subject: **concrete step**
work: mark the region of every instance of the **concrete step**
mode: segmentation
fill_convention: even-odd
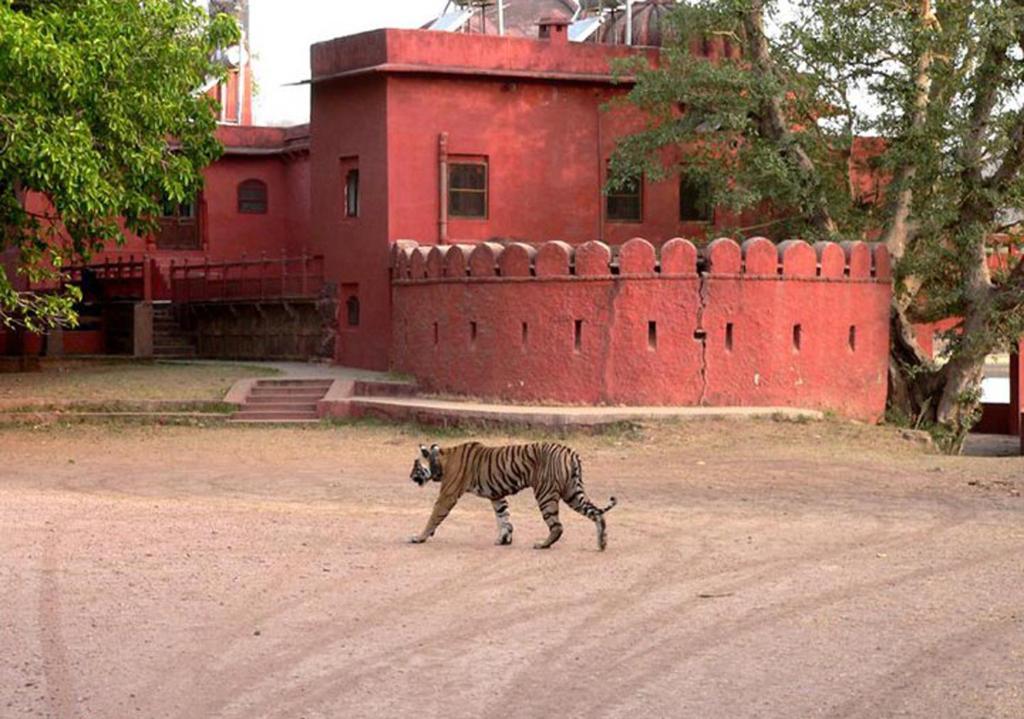
[[[297,402],[279,401],[268,403],[251,403],[247,401],[240,410],[244,412],[251,411],[261,412],[274,411],[316,413],[316,402]]]
[[[250,391],[249,397],[309,397],[313,399],[319,399],[325,395],[327,389],[314,387],[312,388],[303,388],[285,389],[253,387]]]
[[[263,395],[249,395],[245,400],[246,405],[252,404],[255,405],[274,404],[283,402],[288,403],[302,403],[315,405],[317,401],[323,398],[323,395],[319,393],[281,393],[283,394]]]
[[[330,379],[319,379],[312,378],[308,379],[258,379],[253,387],[322,387],[326,390],[334,381]]]
[[[272,410],[258,410],[244,409],[235,413],[231,417],[232,421],[240,420],[257,421],[305,420],[308,421],[318,421],[319,418],[315,411],[294,411]]]
[[[318,419],[303,418],[301,419],[247,419],[231,418],[226,421],[231,424],[309,424],[318,422]]]

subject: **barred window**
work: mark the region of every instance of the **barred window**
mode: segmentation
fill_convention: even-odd
[[[488,167],[486,162],[451,162],[448,168],[448,210],[450,217],[486,218],[488,207]]]
[[[642,221],[642,178],[633,178],[628,180],[618,188],[607,193],[606,200],[606,218],[613,221],[636,222]]]
[[[358,217],[359,213],[359,169],[351,169],[346,173],[345,190],[345,217]]]
[[[256,179],[250,179],[243,182],[238,185],[237,199],[239,213],[254,214],[266,214],[268,205],[267,186],[263,181]]]

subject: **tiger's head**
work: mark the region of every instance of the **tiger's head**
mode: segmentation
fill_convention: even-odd
[[[440,459],[441,451],[438,445],[434,444],[429,449],[423,445],[419,445],[419,453],[414,461],[410,477],[416,484],[422,487],[430,481],[440,482],[444,476]]]

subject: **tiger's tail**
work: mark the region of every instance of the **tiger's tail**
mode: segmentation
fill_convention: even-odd
[[[613,496],[609,498],[609,503],[605,507],[600,509],[600,512],[603,514],[607,512],[613,508],[617,505],[617,498]]]

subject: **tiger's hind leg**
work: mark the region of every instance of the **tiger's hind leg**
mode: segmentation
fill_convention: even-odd
[[[544,541],[534,544],[534,549],[545,549],[556,543],[563,533],[563,528],[558,516],[559,508],[559,496],[554,489],[548,489],[542,490],[535,488],[534,492],[544,520],[549,528],[549,535]]]
[[[596,506],[587,498],[580,483],[564,497],[567,504],[575,511],[591,520],[595,523],[597,532],[597,543],[599,551],[604,551],[607,544],[606,522],[604,516],[605,512],[615,506],[616,502],[615,498],[611,498],[610,504],[603,509]]]
[[[496,499],[491,501],[496,517],[498,528],[498,536],[495,542],[496,545],[510,545],[512,542],[513,526],[510,519],[509,506],[506,498]]]

